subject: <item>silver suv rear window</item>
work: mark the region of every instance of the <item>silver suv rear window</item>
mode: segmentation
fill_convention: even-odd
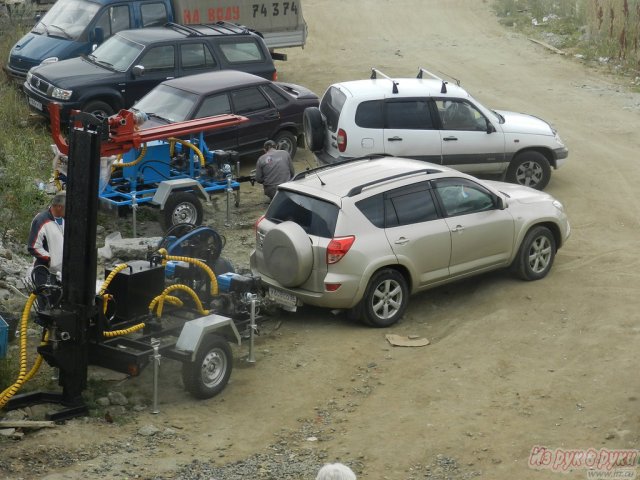
[[[302,227],[307,234],[331,239],[334,235],[339,209],[335,204],[313,197],[286,190],[280,190],[274,198],[267,210],[265,217],[269,220],[275,223],[280,223],[286,221],[293,221]]]

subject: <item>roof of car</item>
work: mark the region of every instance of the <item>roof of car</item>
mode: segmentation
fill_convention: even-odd
[[[392,79],[384,78],[377,78],[342,82],[333,84],[332,86],[338,88],[351,97],[373,99],[399,97],[397,98],[423,96],[452,96],[458,98],[463,98],[469,95],[464,89],[454,84],[446,83],[446,93],[442,93],[443,82],[437,79],[427,78],[423,79],[419,78],[396,78]],[[393,93],[395,83],[398,93]]]
[[[164,81],[163,84],[168,85],[183,90],[198,94],[204,94],[231,87],[238,87],[256,85],[270,82],[264,78],[251,74],[239,71],[231,70],[222,70],[181,77]]]
[[[117,33],[117,34],[137,43],[146,44],[156,42],[176,39],[206,36],[250,35],[255,35],[250,30],[245,27],[225,22],[219,22],[215,24],[182,25],[169,23],[161,27],[150,27],[142,29],[138,29],[124,30]]]
[[[303,172],[295,177],[295,189],[316,196],[332,197],[331,201],[336,201],[336,199],[357,194],[364,189],[370,186],[381,184],[422,172],[426,175],[434,175],[443,172],[454,172],[452,169],[431,163],[413,159],[380,155],[374,155],[357,159],[353,159]]]

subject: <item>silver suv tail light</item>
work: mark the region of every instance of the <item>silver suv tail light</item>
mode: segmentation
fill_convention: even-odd
[[[353,244],[355,240],[355,236],[349,236],[345,237],[341,237],[333,238],[329,243],[326,250],[326,260],[327,264],[334,264],[341,260],[346,254],[349,250]]]

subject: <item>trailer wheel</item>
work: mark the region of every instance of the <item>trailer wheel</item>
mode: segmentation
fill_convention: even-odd
[[[185,389],[197,399],[208,399],[220,393],[228,383],[232,370],[233,357],[231,349],[226,339],[218,335],[208,335],[197,351],[195,361],[183,363],[182,370],[182,377]]]
[[[194,193],[178,191],[171,194],[165,204],[162,217],[165,230],[167,230],[178,224],[187,223],[197,225],[201,225],[203,217],[203,210],[202,203]]]

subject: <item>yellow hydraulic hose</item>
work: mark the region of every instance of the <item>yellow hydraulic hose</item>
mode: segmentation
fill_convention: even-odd
[[[0,394],[0,408],[3,408],[21,387],[25,382],[32,378],[39,368],[42,362],[42,358],[40,354],[31,370],[27,373],[27,328],[30,311],[37,297],[33,292],[29,297],[25,305],[21,319],[20,326],[20,361],[19,372],[17,380]],[[46,332],[43,342],[46,343],[48,340],[49,332]]]
[[[136,159],[130,162],[126,163],[121,162],[122,158],[122,154],[119,154],[117,160],[119,160],[112,165],[112,172],[117,168],[122,168],[134,166],[140,162],[145,156],[147,151],[147,143],[143,144],[143,145],[140,153]]]
[[[205,160],[203,155],[199,148],[191,143],[174,137],[171,137],[167,139],[170,143],[170,156],[173,156],[174,149],[175,147],[175,143],[178,143],[184,146],[193,150],[198,157],[199,158],[201,167],[205,167]]]
[[[103,297],[103,313],[106,313],[107,305],[108,301],[113,297],[110,295],[105,293],[109,285],[115,276],[121,271],[128,268],[128,264],[120,264],[115,267],[107,277],[100,290],[98,295]],[[103,331],[103,336],[107,338],[123,335],[137,331],[145,327],[144,321],[126,329],[110,331]]]
[[[56,168],[54,171],[54,175],[53,182],[57,192],[61,191],[63,187],[59,177],[60,177],[59,171]]]
[[[218,286],[217,279],[214,272],[212,270],[207,264],[197,259],[189,257],[175,256],[168,255],[167,250],[163,248],[158,250],[159,254],[163,257],[163,265],[165,265],[168,260],[178,261],[182,261],[196,265],[203,269],[208,275],[211,281],[211,295],[218,295]]]
[[[185,291],[190,294],[196,304],[199,312],[203,315],[208,315],[209,311],[204,309],[200,300],[195,292],[191,288],[185,285],[178,284],[167,287],[157,298],[157,314],[158,318],[160,318],[162,314],[163,306],[165,299],[169,293],[175,290],[181,290]],[[153,304],[156,299],[154,299]]]
[[[128,268],[128,264],[124,263],[126,264],[120,264],[115,267],[107,277],[100,290],[98,294],[100,296],[104,295],[110,283],[113,279],[118,273],[126,268]]]
[[[165,302],[180,307],[181,307],[185,304],[178,297],[172,296],[166,296],[165,298]],[[153,311],[155,307],[160,299],[160,295],[158,295],[151,301],[148,307],[150,313],[153,313]]]
[[[142,322],[126,329],[117,330],[109,331],[103,331],[103,337],[110,338],[135,332],[144,328],[146,323]]]

